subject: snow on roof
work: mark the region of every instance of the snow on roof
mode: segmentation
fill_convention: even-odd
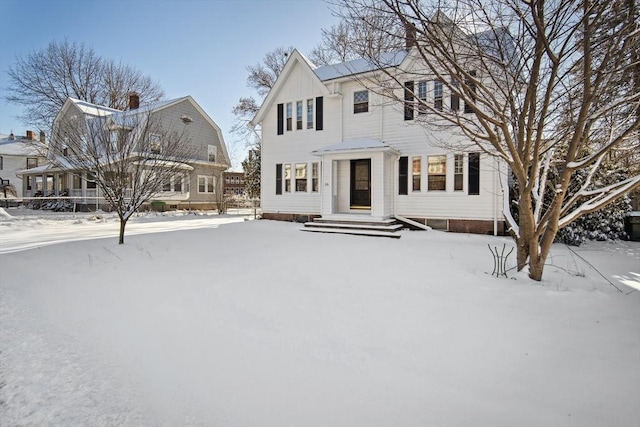
[[[85,114],[95,116],[101,116],[110,115],[119,112],[119,110],[104,106],[95,104],[85,101],[80,100],[73,98],[69,98],[70,101]]]
[[[138,115],[143,115],[180,101],[189,98],[187,96],[164,101],[159,101],[154,103],[142,105],[136,109],[130,109],[122,111],[117,110],[110,118],[117,124],[125,126],[130,126],[134,125],[136,121],[133,119]]]
[[[340,63],[316,68],[314,71],[320,80],[324,81],[372,71],[378,69],[399,65],[407,55],[407,50],[405,50],[383,53],[376,61],[366,58],[361,58],[350,61]]]
[[[357,139],[348,140],[313,151],[312,153],[322,153],[346,151],[380,149],[389,149],[394,148],[389,145],[379,140],[371,138],[355,138]]]
[[[0,135],[0,155],[29,156],[38,156],[46,148],[37,140],[32,140],[20,136],[16,136],[11,140],[9,135]]]

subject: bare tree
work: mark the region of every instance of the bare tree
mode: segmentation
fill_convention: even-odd
[[[529,265],[529,277],[541,281],[545,262],[558,230],[581,216],[602,208],[640,186],[640,174],[610,185],[598,185],[593,179],[604,158],[618,148],[640,151],[639,126],[640,92],[637,83],[621,84],[626,81],[637,82],[640,33],[637,6],[633,0],[570,1],[467,0],[437,1],[409,0],[340,0],[342,19],[379,29],[376,22],[392,20],[405,27],[410,53],[418,62],[404,61],[411,66],[383,70],[380,78],[362,83],[388,97],[408,114],[419,111],[415,121],[427,128],[446,127],[455,137],[438,143],[453,150],[478,149],[505,162],[516,179],[518,192],[513,202],[518,208],[518,221],[513,220],[508,202],[504,207],[504,216],[516,241],[518,270]],[[423,97],[407,82],[420,81],[438,82],[443,91]],[[578,170],[587,176],[582,186],[570,194],[568,190]],[[550,179],[551,169],[557,170],[556,178]],[[367,55],[376,62],[376,51]],[[450,96],[449,106],[443,101]]]
[[[45,48],[34,51],[23,57],[18,57],[13,65],[8,67],[9,84],[5,98],[9,102],[25,107],[24,113],[19,118],[25,123],[46,131],[50,130],[54,118],[68,97],[74,98],[96,104],[118,109],[126,107],[129,93],[134,92],[139,94],[141,102],[148,103],[161,99],[164,95],[160,86],[131,67],[104,59],[96,54],[93,49],[77,43],[66,41],[60,42],[53,41]]]
[[[94,181],[105,199],[117,213],[120,220],[119,243],[123,245],[126,225],[132,214],[164,189],[171,179],[184,179],[192,167],[187,164],[195,159],[195,153],[185,134],[165,128],[157,117],[147,111],[129,110],[105,116],[101,116],[85,119],[74,116],[56,121],[52,138],[63,155],[59,156],[50,156],[54,164],[81,176],[85,176]]]
[[[343,19],[329,28],[322,30],[322,42],[313,48],[309,56],[310,60],[317,66],[328,65],[339,62],[344,62],[373,55],[378,57],[381,53],[404,48],[404,28],[398,20],[387,14],[383,15],[362,11],[363,17],[369,25],[362,25],[361,21],[350,19]]]

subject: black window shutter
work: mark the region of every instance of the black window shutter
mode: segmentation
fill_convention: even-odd
[[[405,83],[404,96],[404,102],[405,100],[404,109],[404,120],[414,120],[414,108],[413,104],[414,98],[414,81],[409,81]]]
[[[280,103],[282,104],[277,104],[277,135],[283,135],[284,131],[284,104]]]
[[[275,194],[277,195],[282,194],[282,164],[276,164],[276,180],[275,185],[276,183],[276,189]]]
[[[408,156],[404,156],[399,158],[399,178],[398,195],[408,195]]]
[[[316,131],[320,131],[323,130],[323,97],[317,97],[316,100]]]
[[[468,176],[468,195],[480,195],[480,166],[479,168],[480,154],[478,153],[470,153],[468,157],[469,157],[469,163],[468,167],[469,171]]]

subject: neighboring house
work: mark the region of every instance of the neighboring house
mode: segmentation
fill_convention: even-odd
[[[47,163],[45,155],[46,151],[45,133],[41,132],[38,139],[34,131],[26,131],[26,136],[17,136],[12,133],[9,135],[0,135],[0,176],[3,186],[8,185],[12,186],[16,192],[15,197],[19,199],[25,196],[23,188],[26,188],[20,175],[16,175],[16,172],[31,168],[41,166]],[[43,181],[30,183],[29,186],[37,190],[43,190]],[[4,191],[1,191],[0,197],[4,197]]]
[[[500,234],[504,233],[503,193],[506,183],[506,168],[492,157],[475,151],[449,152],[438,143],[454,137],[445,130],[430,130],[414,122],[422,111],[390,100],[367,89],[362,83],[380,71],[369,60],[361,59],[329,66],[317,67],[295,49],[250,125],[261,127],[262,137],[261,193],[262,218],[302,221],[310,219],[348,221],[352,220],[385,221],[389,219],[407,219],[448,231]],[[464,103],[447,93],[432,80],[416,81],[408,75],[404,84],[413,86],[416,94],[426,100],[466,113]],[[401,66],[404,71],[417,62],[409,49],[385,54],[382,59],[390,69]],[[400,95],[405,88],[399,85],[397,89]]]
[[[244,172],[229,172],[231,171],[223,173],[224,180],[223,183],[224,192],[225,196],[230,197],[237,198],[241,198],[245,197],[245,193]]]
[[[81,118],[88,122],[100,118],[106,119],[113,126],[131,117],[131,110],[150,119],[158,120],[165,130],[184,134],[184,144],[191,144],[196,158],[187,164],[182,165],[182,172],[174,176],[150,202],[160,203],[170,209],[207,209],[215,207],[217,182],[222,176],[222,172],[229,167],[230,161],[220,128],[195,101],[191,96],[140,106],[137,95],[133,94],[130,99],[130,104],[125,117],[125,112],[71,98],[67,99],[54,121],[54,129],[61,124]],[[89,206],[94,206],[104,203],[100,190],[90,176],[78,174],[70,167],[66,168],[51,164],[40,167],[21,171],[24,178],[23,190],[25,195],[34,196],[38,188],[28,184],[32,182],[45,182],[46,195],[61,195],[73,197],[76,202]],[[57,158],[56,165],[65,164],[65,157],[68,156],[64,141],[54,138],[50,141],[48,158]]]

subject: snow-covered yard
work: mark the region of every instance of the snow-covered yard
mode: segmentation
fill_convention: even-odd
[[[573,252],[563,245],[555,246],[542,283],[531,282],[524,273],[509,272],[509,279],[491,277],[492,259],[487,244],[514,246],[509,238],[445,233],[403,231],[401,240],[299,232],[300,224],[244,220],[241,216],[195,215],[132,218],[123,246],[117,244],[117,221],[111,216],[30,216],[19,210],[0,212],[0,425],[143,426],[640,426],[640,292],[640,242],[592,243]]]

